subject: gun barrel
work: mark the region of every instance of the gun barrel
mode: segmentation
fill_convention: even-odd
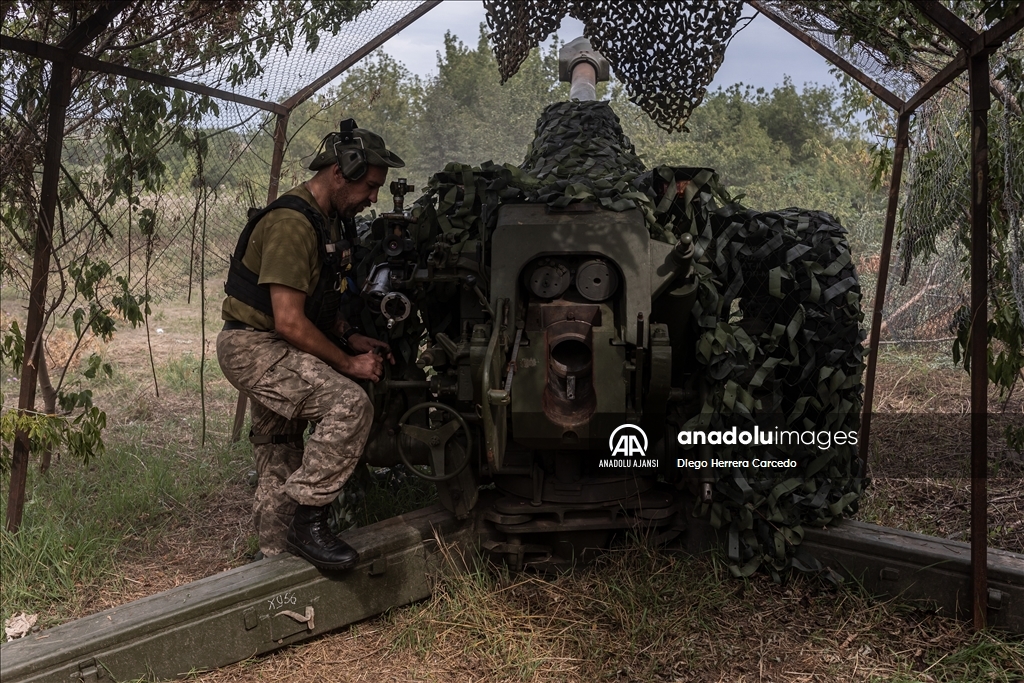
[[[580,37],[564,45],[559,54],[559,77],[561,81],[570,82],[570,99],[582,101],[596,101],[596,82],[609,80],[609,62],[601,53],[594,49],[585,37]]]

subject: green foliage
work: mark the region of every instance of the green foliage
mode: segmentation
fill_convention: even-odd
[[[568,85],[557,82],[557,41],[532,53],[514,77],[502,87],[496,63],[482,28],[474,50],[448,33],[445,38],[444,51],[438,55],[438,76],[425,86],[419,113],[419,121],[413,141],[420,154],[418,167],[425,176],[453,160],[475,164],[491,159],[516,163],[524,157],[531,142],[537,117],[546,105],[568,98]]]
[[[251,461],[251,451],[227,446],[206,450],[202,457],[187,457],[176,440],[166,440],[164,448],[152,446],[152,430],[180,429],[180,420],[176,425],[141,425],[110,437],[106,455],[87,464],[69,460],[58,472],[42,475],[32,468],[29,473],[24,523],[16,535],[0,529],[0,573],[3,577],[3,590],[0,594],[0,622],[17,611],[41,612],[41,626],[48,627],[79,612],[97,587],[110,583],[119,559],[148,543],[159,540],[168,525],[180,524],[209,495],[238,482],[238,475]],[[0,506],[6,506],[6,491],[0,491]]]
[[[110,378],[113,373],[112,366],[108,363],[104,363],[98,354],[92,353],[87,362],[87,366],[83,373],[84,377],[88,379],[95,379],[101,370],[106,377]]]
[[[532,53],[517,75],[503,86],[489,45],[482,31],[477,44],[471,48],[449,33],[438,56],[438,75],[425,81],[410,74],[406,68],[381,52],[350,70],[336,87],[320,93],[298,107],[290,116],[289,140],[282,171],[282,183],[297,184],[309,176],[305,168],[323,136],[336,129],[340,120],[351,116],[362,126],[378,132],[408,165],[398,173],[421,187],[434,172],[452,160],[476,165],[490,158],[517,162],[525,156],[533,135],[536,118],[545,106],[568,96],[568,84],[557,83],[557,42]],[[386,206],[387,196],[382,192],[381,205]]]
[[[820,13],[830,18],[834,24],[833,32],[839,40],[847,43],[862,42],[875,48],[883,59],[897,67],[904,67],[916,56],[919,46],[941,44],[941,32],[918,9],[912,0],[856,0],[852,2],[835,3],[828,0],[811,0],[802,3],[809,11]]]
[[[24,348],[25,342],[24,337],[16,320],[12,320],[9,326],[3,333],[2,342],[0,342],[0,365],[10,367],[14,373],[20,372],[24,357]]]
[[[151,312],[149,305],[149,297],[145,295],[138,297],[131,292],[127,278],[122,276],[117,276],[116,281],[120,288],[120,293],[111,298],[113,305],[134,328],[140,325]]]
[[[321,34],[327,32],[335,36],[341,31],[345,24],[375,4],[375,0],[338,0],[328,3],[316,2],[310,3],[303,0],[283,0],[274,5],[273,11],[265,11],[265,6],[256,2],[240,3],[242,11],[234,10],[237,34],[234,40],[226,41],[219,54],[214,50],[214,56],[236,53],[238,58],[230,64],[228,79],[229,83],[236,85],[249,81],[263,73],[263,59],[275,48],[283,48],[290,53],[294,47],[296,38],[303,37],[306,51],[313,51],[318,46]]]
[[[689,133],[667,134],[630,103],[620,87],[612,87],[612,102],[622,121],[622,128],[648,166],[666,165],[714,168],[723,186],[748,206],[764,211],[792,206],[813,207],[836,216],[850,231],[850,241],[855,253],[869,253],[879,248],[885,195],[870,184],[872,154],[863,130],[853,120],[834,89],[807,85],[801,93],[788,81],[770,91],[737,85],[709,93],[688,121]]]
[[[93,263],[87,255],[81,261],[68,265],[68,272],[74,280],[75,287],[79,294],[87,299],[91,299],[97,296],[97,288],[100,282],[111,273],[111,266],[105,262]]]
[[[0,472],[9,472],[13,456],[13,444],[19,432],[27,435],[30,451],[39,453],[45,451],[64,452],[71,457],[87,462],[92,458],[101,456],[106,452],[101,432],[106,426],[106,414],[98,408],[91,405],[91,391],[68,394],[61,398],[62,407],[86,406],[84,410],[75,417],[34,413],[20,413],[12,409],[0,414]]]

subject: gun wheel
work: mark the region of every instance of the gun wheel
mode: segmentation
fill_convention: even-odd
[[[472,435],[464,418],[453,407],[437,402],[424,402],[415,405],[405,412],[399,420],[401,434],[426,445],[430,451],[429,463],[425,465],[417,465],[412,462],[400,438],[398,442],[399,456],[406,467],[417,476],[426,480],[436,482],[446,481],[458,476],[469,463],[472,450]],[[427,427],[409,424],[410,419],[416,412],[427,410]],[[443,415],[449,415],[450,419],[444,419]]]

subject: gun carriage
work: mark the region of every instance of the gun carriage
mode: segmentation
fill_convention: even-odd
[[[748,486],[749,474],[709,466],[717,452],[708,444],[683,452],[676,440],[681,429],[760,423],[837,428],[854,424],[861,404],[860,292],[843,229],[830,215],[796,209],[760,215],[730,200],[710,169],[678,167],[645,170],[607,103],[594,100],[595,83],[608,77],[608,62],[582,38],[564,46],[560,63],[561,78],[572,82],[573,101],[550,106],[541,117],[529,158],[520,166],[449,167],[433,179],[431,189],[407,211],[404,196],[415,189],[402,178],[391,185],[396,207],[362,228],[365,245],[378,245],[363,261],[363,323],[389,337],[401,357],[386,379],[370,389],[377,411],[365,458],[373,466],[404,464],[420,477],[436,482],[443,506],[462,519],[476,513],[489,533],[484,548],[517,568],[559,566],[607,544],[617,532],[642,529],[660,540],[677,535],[694,505],[721,515],[739,493],[739,507],[783,481],[769,476]],[[800,492],[831,518],[854,506],[861,485],[854,447],[830,449],[831,472],[803,477],[811,459],[801,457]],[[759,545],[772,544],[772,531],[739,522],[735,563],[757,566]],[[802,512],[797,501],[781,512],[780,526],[798,526]],[[776,559],[777,569],[792,561],[794,538],[786,536]],[[698,467],[677,467],[680,459],[692,459]],[[823,326],[841,333],[818,335]]]

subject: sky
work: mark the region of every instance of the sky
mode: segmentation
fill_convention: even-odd
[[[837,81],[829,71],[830,65],[826,60],[763,16],[746,6],[743,17],[756,17],[734,37],[727,50],[724,62],[711,86],[712,90],[739,82],[768,90],[781,83],[787,74],[798,87],[806,83],[833,85]],[[443,36],[448,29],[468,45],[475,45],[479,35],[479,25],[485,22],[485,12],[481,0],[446,0],[384,45],[383,49],[414,73],[423,76],[436,75],[437,52],[443,49]],[[579,21],[567,16],[558,32],[560,38],[567,41],[583,34],[583,24]],[[747,21],[741,19],[740,26]]]

